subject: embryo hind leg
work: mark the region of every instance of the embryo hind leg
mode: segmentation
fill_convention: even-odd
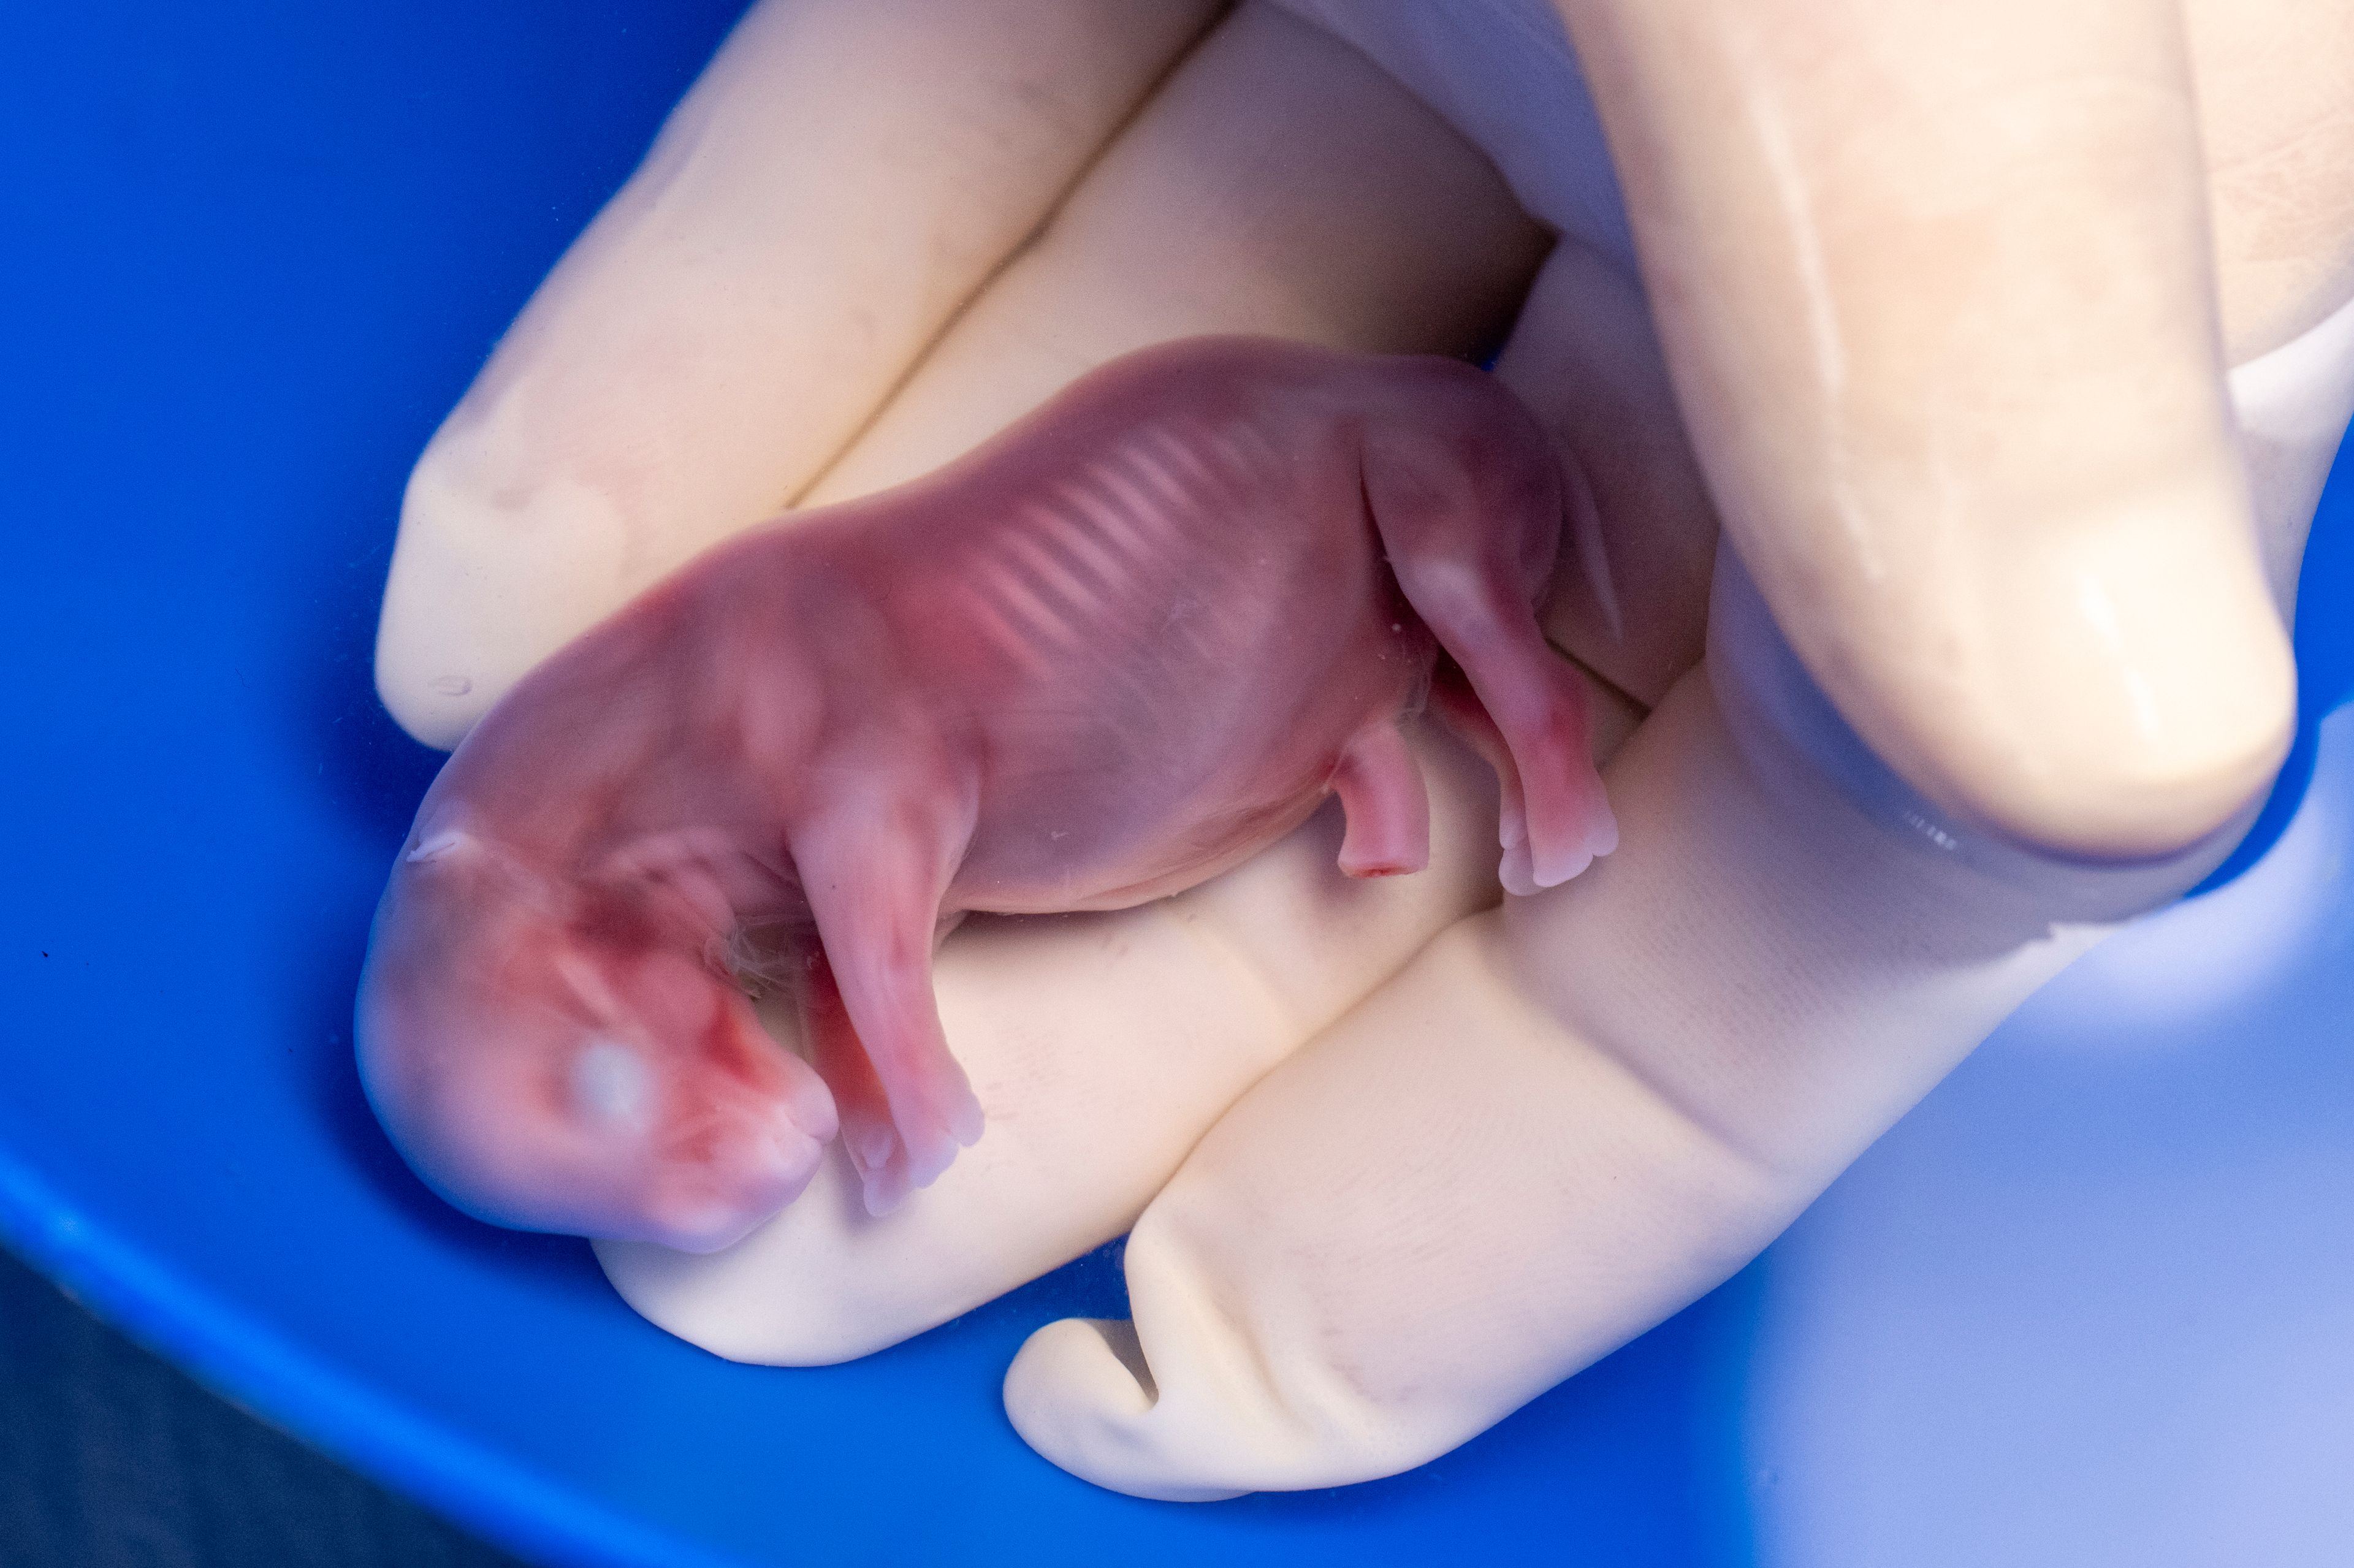
[[[1503,852],[1498,877],[1507,892],[1524,896],[1537,892],[1528,839],[1526,809],[1518,768],[1502,736],[1459,671],[1449,669],[1435,673],[1429,694],[1430,711],[1490,766],[1500,785],[1499,837]]]
[[[1365,493],[1401,590],[1466,676],[1509,756],[1511,770],[1498,765],[1509,807],[1516,771],[1522,810],[1507,810],[1500,828],[1507,887],[1522,894],[1565,881],[1617,845],[1617,829],[1590,756],[1585,691],[1574,667],[1544,641],[1532,609],[1559,534],[1560,489],[1541,436],[1523,414],[1534,449],[1491,428],[1470,434],[1417,429],[1376,432],[1364,457]],[[1441,712],[1463,730],[1465,715],[1441,703]],[[1515,818],[1525,818],[1525,844],[1514,842]],[[1466,736],[1477,745],[1483,737],[1474,726]]]
[[[793,825],[792,852],[822,945],[803,1002],[818,1068],[834,1096],[843,1144],[862,1180],[866,1208],[878,1215],[897,1206],[911,1190],[934,1181],[981,1131],[981,1108],[945,1039],[933,991],[932,962],[942,898],[963,852],[970,826],[944,801],[890,799],[881,791],[832,807]]]

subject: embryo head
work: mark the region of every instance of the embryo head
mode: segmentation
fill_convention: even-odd
[[[542,873],[461,825],[413,833],[379,907],[359,995],[355,1035],[362,1080],[381,1121],[411,1167],[451,1202],[484,1220],[517,1228],[652,1241],[695,1252],[726,1246],[796,1195],[813,1171],[834,1123],[831,1098],[808,1067],[769,1038],[743,995],[703,960],[695,934],[674,929],[626,888],[577,886]]]

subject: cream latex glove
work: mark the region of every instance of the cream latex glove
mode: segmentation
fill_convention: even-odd
[[[2317,322],[2349,289],[2345,7],[2191,16],[2212,182],[2202,180],[2178,15],[2168,7],[1719,6],[1571,7],[1621,168],[1668,366],[1615,256],[1607,170],[1579,169],[1567,212],[1543,200],[1541,172],[1595,139],[1494,145],[1493,104],[1369,36],[1362,51],[1264,4],[1233,13],[1066,3],[768,5],[749,16],[634,180],[551,278],[419,467],[388,590],[378,675],[388,704],[419,736],[448,744],[518,670],[663,568],[790,497],[838,497],[922,471],[1104,357],[1184,332],[1257,329],[1363,348],[1471,350],[1509,318],[1544,242],[1522,202],[1567,231],[1500,366],[1590,461],[1605,523],[1562,581],[1555,635],[1639,705],[1673,693],[1612,769],[1627,847],[1561,895],[1450,926],[1488,898],[1476,789],[1447,764],[1436,870],[1367,895],[1334,888],[1310,830],[1217,885],[1127,916],[972,929],[943,959],[943,1011],[992,1120],[990,1136],[937,1187],[882,1223],[849,1213],[839,1173],[732,1253],[699,1261],[607,1245],[608,1272],[649,1316],[730,1355],[784,1361],[835,1360],[916,1332],[1139,1221],[1129,1260],[1137,1325],[1044,1330],[1008,1379],[1017,1425],[1052,1457],[1105,1483],[1171,1497],[1362,1478],[1427,1458],[1724,1276],[2050,969],[2110,921],[2186,885],[2278,756],[2286,690],[2221,393],[2214,303],[2240,358],[2312,333],[2255,374],[2307,387],[2258,480],[2268,517],[2302,524],[2345,396]],[[1727,576],[1710,682],[1695,676],[1713,491],[1765,595]],[[1806,669],[1927,800],[1915,803],[1812,695]],[[1439,29],[1529,26],[1529,11],[1454,7]],[[2034,850],[2157,861],[2140,870],[2072,872]]]

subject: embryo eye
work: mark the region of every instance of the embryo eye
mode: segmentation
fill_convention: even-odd
[[[576,1055],[569,1074],[574,1106],[594,1120],[626,1126],[642,1126],[649,1114],[652,1075],[642,1055],[629,1045],[610,1038],[599,1037],[590,1039]]]

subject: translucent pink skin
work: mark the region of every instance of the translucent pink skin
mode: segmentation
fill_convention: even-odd
[[[753,530],[693,563],[536,668],[471,732],[428,793],[378,914],[357,1011],[362,1074],[380,1117],[417,1171],[460,1206],[501,1224],[716,1249],[795,1197],[838,1129],[876,1213],[937,1177],[981,1130],[981,1111],[942,1033],[930,982],[936,939],[964,911],[1036,913],[1124,907],[1195,885],[1273,842],[1336,792],[1347,816],[1340,868],[1360,877],[1418,871],[1428,858],[1428,800],[1398,726],[1430,688],[1435,635],[1469,681],[1440,680],[1436,707],[1496,766],[1503,791],[1504,882],[1521,893],[1572,876],[1617,836],[1587,748],[1583,686],[1543,640],[1530,606],[1550,573],[1562,523],[1563,477],[1534,420],[1492,379],[1455,361],[1359,357],[1260,339],[1201,339],[1139,353],[1101,369],[980,450],[917,484]],[[748,972],[799,996],[814,1067],[768,1041],[742,989]]]

